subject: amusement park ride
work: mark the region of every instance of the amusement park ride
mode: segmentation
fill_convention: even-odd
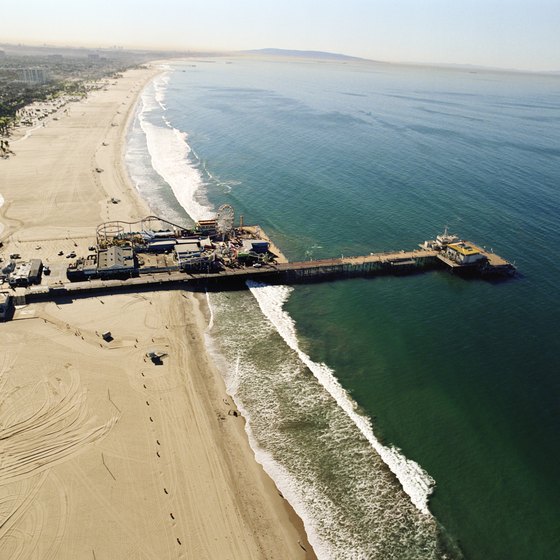
[[[135,222],[116,221],[106,222],[97,227],[95,251],[85,257],[79,258],[68,267],[67,276],[72,281],[93,278],[121,277],[134,276],[143,273],[180,271],[189,272],[217,272],[226,268],[235,268],[273,263],[278,256],[269,251],[270,243],[258,227],[246,226],[240,225],[236,228],[234,209],[228,203],[220,206],[214,218],[197,221],[193,227],[182,226],[157,216],[150,216]]]

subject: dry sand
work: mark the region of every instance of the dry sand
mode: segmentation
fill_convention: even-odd
[[[95,559],[314,558],[299,520],[254,459],[242,423],[204,346],[204,299],[185,292],[160,292],[28,305],[17,310],[13,321],[0,325],[0,556],[2,560],[19,559],[64,560]],[[138,93],[157,68],[129,71],[106,90],[94,92],[84,101],[67,105],[67,111],[12,146],[17,155],[0,162],[0,193],[6,201],[0,209],[4,257],[16,251],[24,258],[39,256],[55,262],[57,251],[84,253],[93,240],[94,226],[108,219],[135,219],[150,213],[132,189],[122,165],[124,134]],[[160,366],[152,363],[145,355],[152,349],[166,354]],[[99,333],[110,329],[115,340],[104,342]],[[122,200],[112,205],[111,196]]]

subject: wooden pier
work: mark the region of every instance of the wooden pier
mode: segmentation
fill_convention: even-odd
[[[468,274],[478,276],[509,276],[515,273],[515,266],[497,255],[469,242],[461,242],[457,245],[443,243],[433,247],[434,241],[426,242],[413,251],[373,253],[363,256],[349,256],[337,258],[290,262],[258,226],[245,226],[239,229],[252,237],[269,241],[271,254],[275,255],[274,261],[225,267],[218,271],[208,272],[187,272],[179,270],[179,266],[164,259],[160,262],[162,256],[149,259],[144,255],[141,266],[127,269],[124,276],[110,278],[96,277],[81,281],[70,281],[60,274],[43,277],[41,285],[32,285],[26,288],[16,288],[12,296],[16,305],[34,301],[64,300],[118,292],[135,292],[168,289],[207,290],[211,291],[246,288],[247,280],[271,284],[291,284],[326,281],[348,278],[390,274],[395,275],[411,274],[438,269],[446,269],[456,274]],[[469,255],[476,254],[476,263],[469,260],[461,263],[449,248],[468,251]],[[442,241],[459,239],[455,236],[447,236],[447,229]]]
[[[68,281],[30,287],[18,290],[21,299],[27,302],[65,298],[85,297],[102,293],[168,289],[217,290],[244,287],[247,280],[273,284],[291,284],[322,281],[353,277],[387,274],[403,274],[435,269],[444,265],[437,259],[437,251],[416,250],[408,252],[377,253],[364,256],[325,259],[312,261],[286,262],[255,267],[232,268],[213,273],[199,273],[193,274],[172,271],[142,274],[138,276],[124,279],[94,279],[78,282]]]

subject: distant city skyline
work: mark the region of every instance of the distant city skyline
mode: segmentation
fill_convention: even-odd
[[[50,1],[28,0],[24,3],[13,3],[2,7],[3,30],[0,42],[103,47],[118,45],[128,48],[229,51],[268,48],[324,51],[389,62],[432,64],[463,64],[536,71],[560,71],[560,0],[345,0],[284,0],[280,2],[249,0],[207,0],[200,2],[173,0],[148,1],[144,0],[54,0]]]

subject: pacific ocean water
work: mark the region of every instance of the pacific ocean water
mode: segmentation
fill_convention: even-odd
[[[555,557],[560,546],[560,486],[558,482],[560,288],[560,76],[375,64],[218,58],[171,64],[143,93],[129,134],[126,158],[131,177],[156,214],[181,223],[210,216],[220,204],[230,203],[247,223],[259,223],[292,260],[414,248],[449,226],[450,231],[494,250],[517,265],[520,275],[508,281],[466,280],[443,271],[410,276],[361,279],[294,287],[250,285],[247,291],[207,294],[212,317],[207,342],[229,390],[247,419],[248,434],[256,456],[304,521],[311,542],[320,558],[419,558],[526,559]]]

